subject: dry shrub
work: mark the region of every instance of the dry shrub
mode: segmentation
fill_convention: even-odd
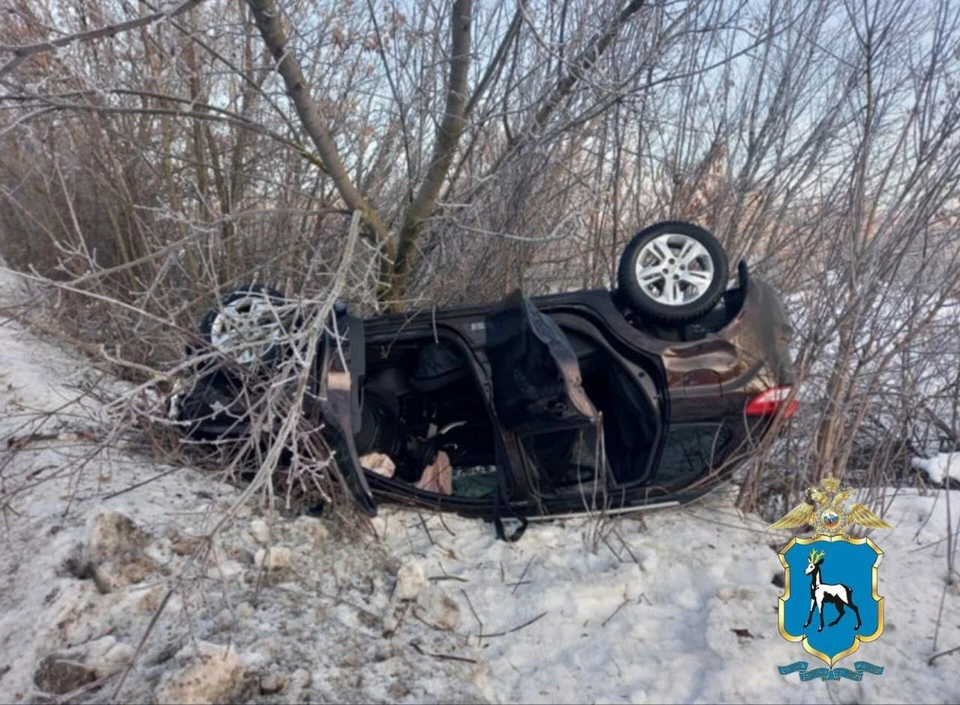
[[[909,7],[885,0],[872,7],[846,8],[826,2],[748,4],[709,0],[688,4],[589,2],[497,4],[473,7],[462,131],[455,140],[443,127],[457,64],[451,45],[454,10],[470,3],[420,4],[401,15],[369,4],[282,3],[276,12],[315,109],[336,146],[343,174],[317,139],[317,124],[302,121],[253,16],[276,3],[209,0],[180,15],[163,17],[116,37],[81,40],[87,21],[48,1],[16,6],[0,34],[0,47],[38,46],[7,65],[0,117],[0,248],[10,264],[58,281],[52,315],[75,339],[96,345],[133,380],[162,379],[192,340],[196,321],[230,284],[264,282],[303,302],[324,300],[342,255],[349,216],[359,210],[366,217],[353,274],[342,295],[360,311],[494,300],[517,286],[531,294],[613,285],[619,253],[632,234],[655,219],[691,219],[712,228],[735,261],[744,258],[783,293],[797,327],[795,349],[805,405],[783,439],[750,451],[758,458],[745,477],[742,507],[758,507],[766,485],[790,496],[825,474],[855,470],[873,483],[897,475],[907,453],[927,452],[956,435],[954,374],[936,359],[960,342],[957,318],[948,314],[957,299],[960,97],[951,79],[958,67],[956,8],[944,0]],[[106,0],[94,0],[92,17],[105,23],[129,19],[128,7]],[[411,233],[409,271],[398,284],[398,242]],[[61,47],[41,46],[56,26]],[[420,202],[426,182],[438,191]]]

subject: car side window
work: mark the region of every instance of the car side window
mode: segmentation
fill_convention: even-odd
[[[535,466],[539,479],[541,492],[551,494],[566,488],[595,482],[600,464],[601,451],[596,430],[590,424],[579,427],[524,435],[521,439],[524,453]]]
[[[659,485],[666,485],[688,479],[722,463],[728,454],[731,446],[732,434],[726,426],[721,424],[682,424],[669,427],[654,482]]]

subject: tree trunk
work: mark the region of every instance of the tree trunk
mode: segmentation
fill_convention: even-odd
[[[398,239],[397,254],[391,275],[390,285],[385,295],[395,309],[402,308],[401,302],[405,295],[415,245],[423,231],[425,221],[434,209],[440,191],[449,171],[458,144],[466,123],[465,114],[468,99],[467,84],[470,57],[472,0],[456,0],[451,13],[451,64],[447,92],[445,116],[438,129],[434,151],[425,178],[415,199],[406,210]]]

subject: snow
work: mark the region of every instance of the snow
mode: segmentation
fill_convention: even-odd
[[[858,683],[800,683],[798,676],[780,677],[775,666],[813,658],[777,634],[777,601],[783,590],[772,583],[782,572],[776,553],[787,537],[766,533],[757,517],[741,517],[722,494],[699,506],[624,519],[599,534],[592,520],[583,519],[531,526],[522,540],[514,545],[496,541],[488,525],[452,517],[427,519],[428,537],[416,516],[391,512],[376,522],[395,553],[416,557],[427,576],[441,576],[463,606],[461,627],[487,664],[487,697],[498,702],[828,702],[824,687],[835,688],[860,702],[954,702],[960,695],[960,674],[954,654],[928,667],[946,570],[944,530],[948,516],[943,498],[901,492],[888,516],[896,529],[873,537],[886,552],[881,575],[881,593],[886,599],[886,631],[878,642],[863,645],[856,656],[886,667],[885,675]],[[947,590],[938,650],[960,645],[960,596],[955,585]],[[956,508],[960,492],[951,497]],[[533,620],[529,626],[504,634]]]
[[[29,702],[44,698],[37,682],[61,689],[84,688],[71,702],[206,700],[274,703],[301,701],[483,702],[481,663],[425,656],[461,653],[464,636],[434,629],[409,615],[390,638],[382,633],[401,605],[393,595],[399,561],[367,533],[311,517],[283,517],[247,506],[226,521],[211,544],[203,540],[239,495],[239,490],[195,469],[166,466],[120,447],[91,457],[92,443],[65,434],[79,425],[91,428],[101,411],[91,399],[52,414],[40,430],[51,439],[22,442],[38,425],[36,410],[54,410],[78,395],[90,368],[86,360],[34,336],[13,321],[0,319],[0,509],[4,507],[0,559],[0,702]],[[126,668],[104,671],[98,656],[105,636],[124,660],[139,649],[135,668],[127,672],[120,697],[113,696]],[[0,280],[0,297],[10,294],[9,281]],[[10,437],[22,440],[15,448],[6,446]],[[92,687],[95,678],[105,679],[101,687]],[[210,659],[218,647],[224,656]]]
[[[87,361],[29,333],[13,322],[0,320],[0,507],[6,506],[0,558],[0,703],[41,700],[35,678],[42,664],[89,664],[90,674],[77,670],[82,690],[71,702],[217,700],[264,703],[333,701],[416,702],[960,702],[960,651],[927,663],[929,657],[960,645],[960,588],[947,579],[948,528],[957,515],[960,492],[899,490],[886,517],[896,528],[871,535],[885,552],[879,588],[886,601],[886,632],[840,665],[862,658],[887,668],[882,676],[865,675],[863,682],[800,682],[797,675],[780,676],[775,666],[815,659],[777,634],[778,550],[790,537],[764,532],[764,522],[736,511],[727,491],[689,507],[611,519],[590,517],[532,524],[518,543],[497,542],[491,525],[476,520],[383,507],[369,530],[311,517],[284,517],[257,507],[243,507],[209,543],[204,540],[240,491],[192,468],[172,468],[120,447],[90,458],[91,442],[66,432],[93,428],[100,410],[93,401],[67,407],[49,417],[41,430],[61,437],[6,449],[9,436],[21,438],[37,426],[35,411],[59,408],[87,383]],[[136,668],[122,669],[137,650]]]
[[[911,462],[913,467],[925,472],[931,481],[938,484],[943,484],[948,477],[960,481],[960,451],[951,453],[940,453],[930,458],[913,458]]]

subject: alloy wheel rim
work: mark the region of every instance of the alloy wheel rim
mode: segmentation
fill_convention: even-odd
[[[714,280],[715,272],[713,259],[705,247],[694,237],[678,233],[667,233],[652,239],[641,248],[635,267],[636,280],[645,295],[660,304],[673,307],[683,306],[695,302],[703,297]]]
[[[210,330],[210,339],[212,346],[221,352],[232,357],[241,364],[249,365],[263,358],[269,349],[279,341],[283,335],[283,325],[279,317],[280,311],[277,305],[266,297],[254,294],[250,294],[225,304],[214,318]]]

